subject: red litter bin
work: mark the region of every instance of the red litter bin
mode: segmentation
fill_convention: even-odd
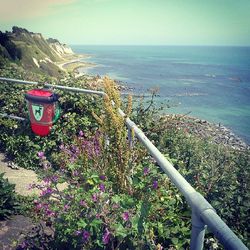
[[[25,99],[27,100],[29,115],[32,131],[36,134],[40,136],[44,136],[48,135],[54,123],[56,122],[60,115],[60,110],[58,104],[58,99],[59,99],[58,95],[49,90],[38,89],[34,89],[29,91],[25,94]]]

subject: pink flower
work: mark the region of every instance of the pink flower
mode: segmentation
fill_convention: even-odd
[[[143,170],[144,173],[144,177],[145,176],[149,174],[149,168],[145,167],[147,168],[144,168],[144,172]]]
[[[77,230],[76,232],[75,230],[75,235],[77,236],[81,234],[81,230]]]
[[[82,199],[79,203],[81,206],[85,206],[86,208],[87,204],[85,201],[83,201]]]
[[[46,211],[46,215],[52,217],[56,216],[54,215],[56,214],[52,211],[48,209]]]
[[[90,233],[88,231],[84,230],[83,234],[83,238],[86,242],[90,237]]]
[[[36,204],[36,208],[39,209],[41,209],[43,207],[41,203],[37,203],[39,204]]]
[[[72,173],[73,176],[75,177],[79,175],[79,172],[76,170],[75,169]]]
[[[97,202],[98,198],[97,200],[97,194],[93,194],[92,196],[92,200],[93,202]]]
[[[64,209],[65,211],[69,210],[70,206],[66,204],[65,206],[64,204]]]
[[[52,177],[51,175],[51,181],[53,182],[57,182],[59,178],[57,175],[53,175]]]
[[[27,245],[26,241],[23,241],[21,245],[22,250],[23,249],[27,249],[28,245]]]
[[[105,233],[103,235],[102,240],[105,245],[108,244],[111,236],[110,230],[109,232],[108,228],[105,228]]]
[[[129,219],[129,213],[128,212],[124,212],[122,215],[122,217],[124,221],[128,221]]]
[[[42,191],[40,195],[40,196],[44,196],[48,194],[50,194],[54,191],[49,187],[48,188]]]
[[[83,131],[81,129],[79,132],[79,137],[83,137],[84,135]]]
[[[37,154],[40,159],[44,157],[44,152],[41,151],[40,150]]]
[[[49,182],[51,181],[49,177],[46,177],[42,180],[47,184],[51,183]]]

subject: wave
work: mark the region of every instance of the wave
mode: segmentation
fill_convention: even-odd
[[[191,93],[193,92],[186,92],[182,93],[178,93],[170,96],[173,97],[186,97],[201,96],[208,96],[208,93],[203,93],[195,92]]]

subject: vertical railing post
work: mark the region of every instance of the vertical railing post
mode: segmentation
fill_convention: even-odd
[[[206,226],[202,221],[200,218],[193,209],[192,214],[192,218],[191,216],[192,222],[191,240],[190,247],[190,249],[193,250],[201,250],[203,249],[205,232],[206,230]]]

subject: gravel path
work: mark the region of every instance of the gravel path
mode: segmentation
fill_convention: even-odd
[[[36,174],[34,171],[25,169],[23,168],[16,169],[12,169],[8,166],[8,162],[5,157],[4,154],[0,153],[0,173],[5,173],[4,177],[11,183],[16,184],[15,189],[16,193],[17,193],[24,196],[30,196],[35,194],[39,194],[39,190],[36,189],[28,190],[28,186],[34,182],[38,183],[38,179]]]

